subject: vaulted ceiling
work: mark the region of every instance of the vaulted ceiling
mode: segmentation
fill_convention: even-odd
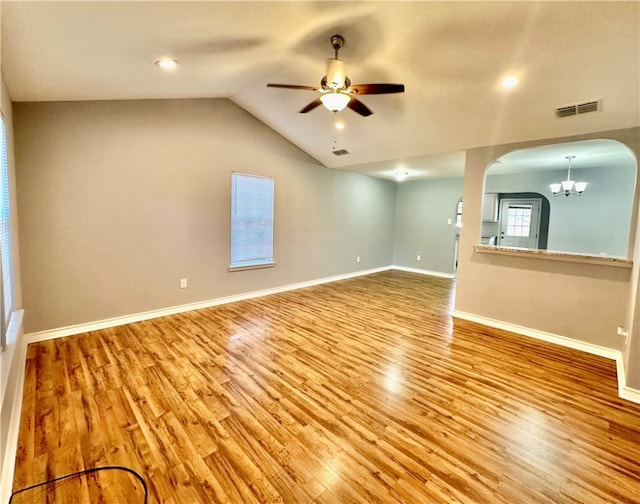
[[[327,167],[352,170],[389,178],[400,168],[416,178],[460,175],[464,164],[464,150],[468,148],[639,126],[640,3],[635,1],[605,2],[481,2],[405,2],[401,1],[351,2],[297,1],[276,2],[218,1],[69,2],[3,1],[0,5],[2,36],[2,70],[13,101],[144,99],[223,97],[231,99]],[[313,92],[267,88],[267,82],[318,85],[333,54],[329,39],[339,33],[347,40],[339,55],[347,63],[347,73],[353,83],[388,82],[405,84],[405,94],[360,96],[374,114],[364,118],[347,109],[335,115],[321,106],[304,115],[297,112],[316,97]],[[554,114],[557,107],[601,99],[601,110],[560,119]],[[164,56],[179,60],[178,68],[164,72],[153,63]],[[500,85],[505,76],[517,76],[520,85],[507,90]],[[333,154],[334,149],[346,149],[350,154],[338,157]],[[334,127],[338,118],[346,124],[342,132]]]

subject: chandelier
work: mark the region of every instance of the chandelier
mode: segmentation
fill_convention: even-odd
[[[571,180],[571,162],[577,156],[573,155],[569,155],[565,157],[569,161],[567,179],[559,183],[550,184],[550,188],[554,196],[564,195],[567,197],[571,195],[581,196],[587,186],[587,182],[578,182]]]

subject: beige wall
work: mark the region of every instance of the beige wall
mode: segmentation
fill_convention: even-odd
[[[474,252],[473,247],[479,240],[481,221],[480,212],[485,170],[494,159],[510,151],[531,146],[596,138],[609,138],[620,141],[630,147],[638,159],[640,151],[638,136],[639,128],[588,135],[476,149],[467,152],[464,183],[465,218],[461,236],[456,299],[456,310],[572,338],[597,345],[622,350],[626,357],[630,350],[616,334],[617,325],[630,326],[629,297],[632,287],[632,270],[601,265],[559,262],[539,258],[493,255]],[[635,238],[638,205],[636,195],[631,233],[631,249]],[[627,376],[638,370],[636,361],[631,360]]]
[[[389,265],[392,259],[395,183],[325,168],[229,100],[204,100],[29,103],[14,103],[23,276],[26,332],[40,331],[138,313]],[[230,175],[233,170],[275,177],[275,268],[228,273],[230,221]],[[189,289],[179,290],[179,278],[188,278]]]
[[[626,372],[626,385],[636,390],[640,390],[640,217],[636,224],[636,233],[633,254],[633,259],[634,263],[628,303],[628,315],[626,327],[630,327],[629,340],[628,345],[624,349],[623,356]]]

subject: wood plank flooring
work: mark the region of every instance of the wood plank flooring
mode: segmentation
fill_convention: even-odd
[[[29,345],[14,490],[85,468],[122,464],[140,473],[148,483],[150,503],[498,503],[592,503],[640,502],[640,406],[617,398],[615,362],[538,341],[450,318],[455,281],[395,271],[388,272],[35,344]],[[143,503],[141,485],[128,474],[117,471],[70,480],[15,496],[14,503]]]

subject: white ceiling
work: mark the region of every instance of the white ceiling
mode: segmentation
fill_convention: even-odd
[[[3,0],[0,4],[2,68],[13,101],[228,97],[326,166],[391,178],[396,170],[408,171],[413,178],[462,175],[465,148],[550,138],[640,125],[640,39],[639,35],[640,3],[636,1],[596,2],[461,2],[405,2],[399,1],[347,2],[297,1],[275,2],[97,1],[45,2]],[[364,118],[347,109],[337,115],[347,124],[341,133],[333,127],[335,115],[321,107],[305,115],[296,112],[315,98],[314,92],[266,88],[268,82],[317,85],[325,72],[326,59],[334,55],[328,39],[339,32],[347,41],[340,53],[353,83],[388,82],[405,84],[405,94],[362,96],[361,100],[375,112]],[[601,98],[602,111],[561,119],[554,118],[554,108]],[[181,62],[174,72],[162,72],[153,62],[167,55]],[[507,74],[518,76],[521,85],[507,91],[498,84]],[[346,148],[351,154],[339,157],[332,154],[332,148]]]

